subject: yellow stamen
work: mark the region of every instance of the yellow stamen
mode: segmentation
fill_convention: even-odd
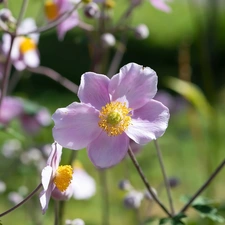
[[[26,37],[22,37],[22,40],[20,44],[20,52],[23,54],[27,52],[28,51],[36,49],[36,43],[30,38]]]
[[[48,0],[45,4],[45,11],[46,17],[49,19],[47,20],[52,20],[56,19],[59,15],[59,10],[57,4],[49,0],[49,2]]]
[[[131,118],[129,114],[129,113],[131,110],[131,109],[126,107],[126,103],[116,102],[111,102],[102,107],[99,117],[100,119],[98,123],[99,127],[101,127],[108,135],[109,136],[116,136],[122,134],[128,127],[131,123]]]
[[[63,166],[59,166],[56,172],[55,179],[54,177],[54,182],[57,188],[62,192],[63,192],[67,189],[71,182],[72,178],[73,170],[71,166],[69,165],[65,165]]]
[[[106,8],[111,9],[115,7],[115,1],[113,0],[106,0],[104,4],[105,4]]]

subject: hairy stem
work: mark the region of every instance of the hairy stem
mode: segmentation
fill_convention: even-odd
[[[147,189],[151,196],[163,211],[170,217],[172,217],[172,216],[168,210],[166,208],[160,201],[152,190],[152,189],[140,166],[138,162],[135,157],[135,156],[130,147],[129,146],[128,153],[133,163],[139,174]]]

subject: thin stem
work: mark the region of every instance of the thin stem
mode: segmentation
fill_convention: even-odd
[[[164,182],[166,189],[169,202],[171,211],[171,214],[173,215],[175,214],[174,205],[173,207],[173,202],[171,194],[170,187],[166,173],[166,170],[165,169],[163,160],[161,151],[157,141],[158,140],[154,140],[154,142],[158,158],[161,169],[163,176]]]
[[[17,21],[16,26],[18,28],[23,18],[25,11],[26,11],[29,0],[23,0],[23,1],[20,11]]]
[[[59,209],[58,210],[58,225],[62,225],[64,224],[63,220],[64,222],[63,217],[65,209],[65,203],[67,202],[63,201],[60,201],[58,205]]]
[[[55,202],[54,207],[54,225],[59,225],[59,201],[55,200],[54,204]]]
[[[155,201],[169,217],[173,217],[172,216],[168,210],[166,208],[160,201],[152,190],[152,189],[140,166],[138,162],[135,157],[135,156],[130,147],[129,146],[128,153],[133,163],[139,174],[147,189],[152,197]]]
[[[5,96],[7,92],[7,90],[9,79],[12,63],[11,62],[11,54],[14,41],[15,37],[13,34],[11,37],[10,47],[7,57],[5,65],[5,68],[3,77],[1,85],[0,102],[0,114],[1,112],[1,107],[3,99]]]
[[[77,94],[78,90],[78,86],[72,82],[55,71],[49,68],[41,66],[34,68],[27,68],[28,71],[42,75],[44,75],[54,80],[72,92],[76,94]]]
[[[42,186],[42,183],[40,183],[26,198],[22,201],[13,207],[6,211],[0,214],[0,217],[2,217],[16,209],[20,206],[22,205],[32,197]]]
[[[225,159],[224,159],[215,170],[207,180],[197,191],[192,197],[189,201],[189,202],[185,204],[183,208],[180,211],[180,213],[184,213],[189,207],[196,198],[205,190],[208,186],[221,170],[224,167],[225,163]]]
[[[126,44],[125,46],[126,39],[124,35],[122,35],[121,40],[122,41],[118,44],[116,53],[115,54],[110,65],[107,75],[110,79],[116,72],[117,71],[123,57],[124,53],[126,49]]]
[[[72,150],[74,151],[71,151],[70,157],[68,163],[68,165],[72,165],[73,161],[76,159],[77,155],[78,152],[76,150]]]
[[[73,12],[73,11],[77,9],[81,2],[81,1],[75,5],[71,10],[64,13],[58,18],[57,19],[53,21],[48,23],[48,24],[41,27],[35,29],[24,34],[20,34],[20,36],[25,36],[32,33],[39,33],[44,32],[56,27],[58,25],[67,19]]]
[[[7,0],[3,0],[4,8],[8,8],[8,1]]]
[[[108,190],[106,176],[106,170],[101,170],[99,171],[101,187],[102,191],[101,189],[102,197],[102,225],[109,225],[109,207]]]

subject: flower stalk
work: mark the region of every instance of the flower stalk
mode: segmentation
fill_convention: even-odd
[[[147,189],[150,194],[154,200],[165,213],[170,217],[172,217],[171,213],[167,210],[167,209],[161,202],[157,197],[153,191],[152,190],[151,186],[147,180],[147,179],[144,174],[138,162],[135,157],[135,156],[130,147],[129,146],[128,153],[133,163],[139,174]]]
[[[169,186],[168,179],[166,174],[166,170],[165,169],[163,160],[161,151],[159,146],[157,140],[154,140],[154,144],[156,149],[157,155],[161,169],[163,175],[164,183],[165,185],[168,198],[171,211],[171,214],[173,215],[175,214],[174,205],[173,207],[173,202],[170,189],[170,184]]]

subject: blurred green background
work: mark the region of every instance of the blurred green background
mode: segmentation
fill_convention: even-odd
[[[166,80],[169,75],[197,84],[206,97],[205,99],[214,110],[204,117],[196,106],[187,103],[184,109],[171,116],[168,129],[163,137],[158,140],[163,153],[166,169],[169,177],[177,177],[180,181],[180,185],[172,190],[175,206],[178,211],[183,205],[179,197],[186,194],[191,196],[202,184],[213,170],[224,158],[224,147],[225,123],[224,114],[225,92],[224,85],[225,65],[224,61],[225,55],[225,6],[224,1],[216,1],[175,0],[170,3],[172,10],[169,14],[161,12],[153,8],[147,0],[136,10],[129,25],[134,26],[144,22],[149,28],[151,34],[145,41],[136,40],[131,31],[128,35],[128,40],[126,52],[120,66],[130,62],[135,62],[153,68],[159,76],[159,88],[169,91],[173,96],[179,94],[170,89]],[[42,66],[50,67],[77,84],[79,84],[80,76],[85,72],[90,70],[90,61],[87,38],[81,29],[75,28],[67,34],[63,42],[58,42],[55,30],[50,31],[41,35],[39,45]],[[106,171],[109,195],[110,224],[138,224],[138,216],[143,220],[149,204],[145,201],[138,213],[134,210],[127,210],[123,205],[124,192],[118,189],[118,183],[121,179],[129,178],[133,186],[142,191],[144,187],[129,158],[118,165]],[[66,106],[77,99],[75,95],[48,78],[24,71],[20,80],[13,94],[25,97],[47,107],[52,114],[57,108]],[[87,201],[79,201],[72,199],[66,204],[65,219],[81,218],[89,225],[101,225],[102,211],[102,199],[99,173],[90,162],[85,149],[77,154],[78,159],[82,161],[87,172],[95,178],[97,183],[97,193],[93,198]],[[31,192],[40,181],[40,175],[35,168],[23,166],[19,160],[6,161],[1,153],[0,158],[0,179],[5,181],[7,185],[6,193],[0,195],[0,213],[9,208],[13,205],[7,200],[7,193],[17,190],[19,186],[24,185],[28,187]],[[53,202],[44,217],[41,213],[38,198],[34,197],[32,201],[26,204],[10,214],[0,219],[3,225],[10,224],[26,225],[37,224],[53,224]],[[153,187],[158,188],[163,181],[153,143],[149,143],[137,157],[139,162]],[[224,172],[223,170],[203,194],[220,203],[220,214],[224,213],[223,203],[225,199],[224,190]],[[53,142],[51,131],[52,126],[44,128],[39,135],[22,141],[23,148],[26,149],[33,145],[40,145]],[[39,26],[44,23],[43,7],[44,1],[38,0],[30,0],[25,17],[35,17]],[[195,211],[189,209],[187,224],[216,224],[207,219],[201,219]],[[127,7],[129,1],[119,0],[115,8],[115,23]],[[16,18],[23,0],[8,0],[9,6]],[[152,207],[151,216],[165,216],[160,209],[151,202]],[[165,189],[163,189],[159,197],[168,206]],[[66,162],[72,151],[65,149],[62,161]],[[12,136],[1,132],[1,144]],[[20,129],[18,123],[12,123],[14,130]],[[110,55],[116,51],[112,49]],[[89,19],[85,22],[94,22]],[[82,18],[82,9],[80,13]]]

